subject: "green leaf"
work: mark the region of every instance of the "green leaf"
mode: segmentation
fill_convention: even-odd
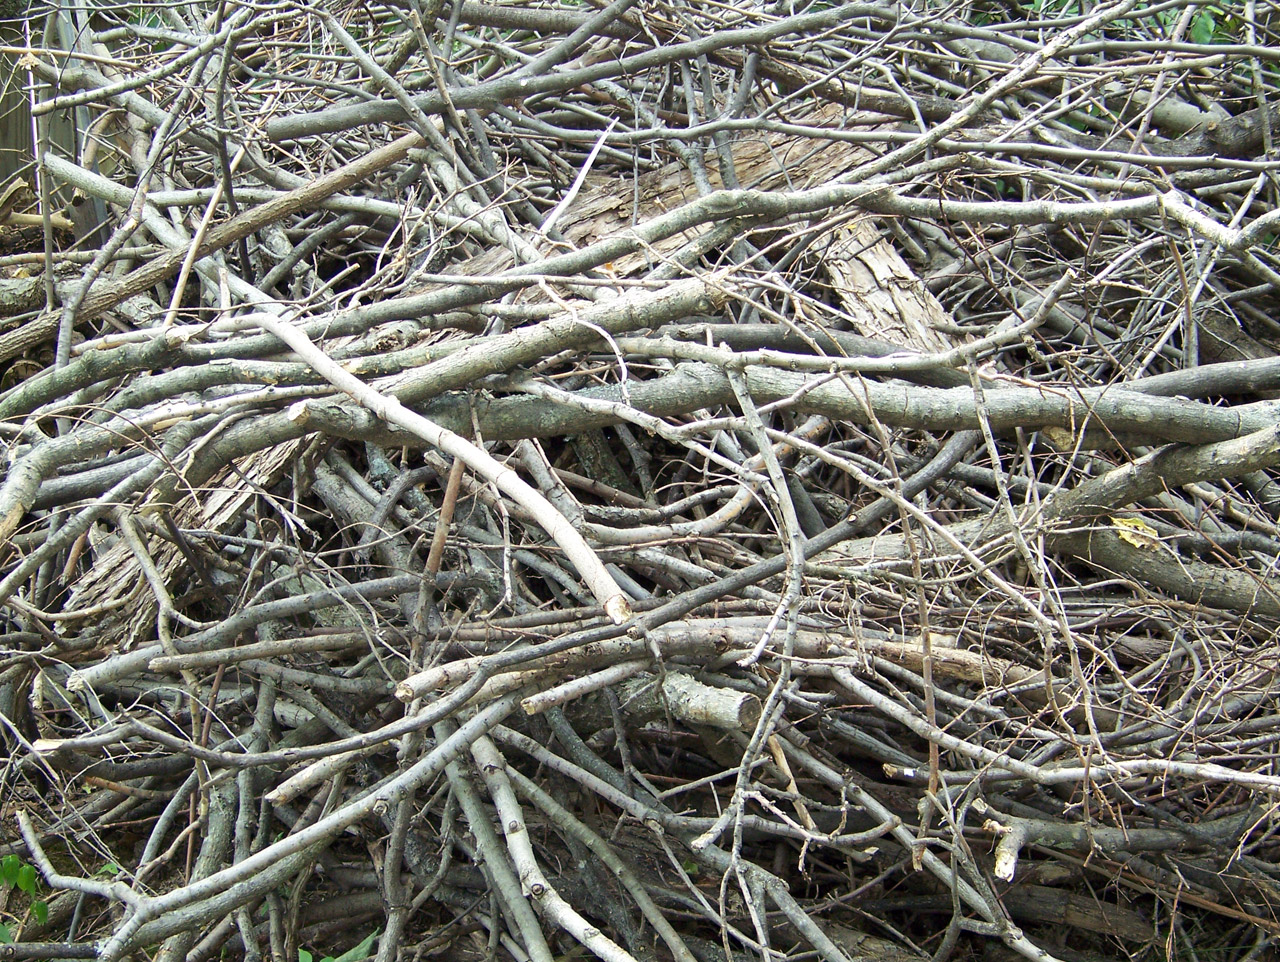
[[[95,874],[96,876],[112,878],[116,877],[121,873],[121,869],[119,865],[113,862],[106,862]]]
[[[32,903],[32,912],[35,917],[38,924],[42,926],[46,924],[48,919],[48,903],[42,900],[39,900]]]
[[[311,952],[300,947],[298,951],[299,962],[313,962],[313,956]]]
[[[37,890],[37,878],[35,866],[28,864],[23,864],[19,870],[17,882],[17,888],[21,891],[29,895],[34,895]]]
[[[9,927],[7,924],[0,923],[0,944],[11,944],[13,940]]]
[[[323,962],[360,962],[369,957],[371,948],[379,933],[377,929],[358,944],[334,959],[323,960]]]
[[[4,884],[9,887],[16,886],[21,865],[21,861],[19,857],[13,854],[9,854],[0,859],[0,874],[3,878]]]
[[[1216,23],[1213,13],[1208,9],[1203,9],[1193,17],[1189,32],[1190,39],[1197,44],[1209,44],[1213,42],[1216,27]]]

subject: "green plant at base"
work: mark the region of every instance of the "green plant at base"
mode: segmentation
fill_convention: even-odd
[[[16,855],[10,854],[0,859],[0,881],[9,888],[15,888],[29,897],[31,913],[39,924],[46,924],[48,916],[48,904],[40,896],[40,887],[37,872],[34,866],[25,862]],[[13,941],[11,930],[7,924],[0,924],[0,943],[9,943]]]
[[[380,932],[375,930],[358,944],[337,957],[329,956],[323,957],[319,962],[362,962],[371,955],[371,949]],[[313,953],[305,949],[299,948],[298,953],[298,962],[315,962]]]

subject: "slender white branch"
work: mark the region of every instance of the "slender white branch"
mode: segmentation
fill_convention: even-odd
[[[631,615],[630,604],[598,556],[568,520],[539,492],[482,448],[402,405],[396,398],[382,394],[347,371],[315,345],[306,334],[289,323],[264,312],[253,315],[253,320],[284,343],[324,378],[382,419],[406,430],[461,461],[527,510],[562,549],[578,571],[586,586],[616,624],[623,624]],[[295,406],[290,412],[303,413]]]

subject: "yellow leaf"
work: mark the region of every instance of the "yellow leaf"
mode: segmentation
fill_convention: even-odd
[[[1041,429],[1040,433],[1056,451],[1070,451],[1075,447],[1076,437],[1072,431],[1054,426],[1050,426]]]
[[[1146,549],[1156,549],[1160,543],[1157,531],[1147,523],[1139,519],[1118,517],[1111,517],[1111,521],[1121,539],[1136,547]]]

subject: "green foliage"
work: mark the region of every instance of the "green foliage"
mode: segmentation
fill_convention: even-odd
[[[9,854],[0,859],[0,877],[6,886],[17,889],[25,894],[34,897],[38,892],[38,881],[35,867],[23,861],[17,855]]]
[[[319,962],[361,962],[370,957],[372,947],[380,932],[377,929],[355,946],[338,956],[326,956]],[[298,955],[298,962],[315,962],[313,953],[305,949],[299,948]]]
[[[1057,17],[1076,17],[1080,15],[1081,9],[1078,0],[1032,0],[1029,6],[1030,11],[1040,18]]]
[[[1200,45],[1238,43],[1241,20],[1229,7],[1216,3],[1208,3],[1201,7],[1192,15],[1185,39]],[[1140,8],[1134,16],[1116,19],[1110,22],[1105,29],[1106,35],[1132,39],[1151,38],[1153,33],[1158,37],[1168,39],[1181,18],[1183,11],[1181,7],[1159,9],[1150,15]],[[1083,13],[1078,0],[1023,0],[1022,6],[1029,14],[1042,19],[1053,17],[1078,17]]]
[[[1195,14],[1190,23],[1189,36],[1192,42],[1199,44],[1213,43],[1217,27],[1217,22],[1214,15],[1214,7],[1205,7]]]
[[[18,856],[10,854],[3,857],[0,861],[0,878],[6,886],[11,888],[17,886],[19,872],[22,863]]]
[[[1227,7],[1216,4],[1208,4],[1198,10],[1193,16],[1188,33],[1190,41],[1199,44],[1230,44],[1242,42],[1241,33],[1243,24],[1239,15]]]
[[[37,871],[33,865],[25,862],[17,855],[11,854],[0,859],[0,880],[6,887],[15,888],[30,898],[30,910],[38,924],[44,925],[48,918],[48,903],[40,897],[40,888]],[[0,943],[8,943],[13,941],[11,932],[8,925],[0,924]]]

